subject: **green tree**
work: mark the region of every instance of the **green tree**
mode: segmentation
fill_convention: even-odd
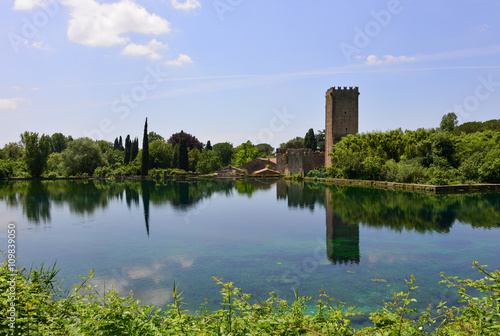
[[[38,133],[28,132],[24,132],[21,136],[22,142],[25,148],[24,156],[24,160],[26,164],[29,174],[33,177],[40,177],[46,167],[47,159],[49,155],[50,151],[50,136],[43,135],[38,139]]]
[[[452,112],[445,114],[442,118],[440,125],[440,130],[443,131],[453,131],[458,124],[458,119],[457,115],[453,112]]]
[[[239,167],[243,164],[253,160],[253,159],[257,158],[258,154],[258,149],[249,141],[245,142],[247,143],[243,143],[235,148],[235,158],[236,166]]]
[[[126,165],[132,160],[131,157],[132,143],[129,135],[128,134],[125,140],[125,144],[124,159],[124,164]]]
[[[52,153],[48,156],[47,163],[47,169],[52,172],[59,173],[61,169],[62,163],[62,158],[61,153]]]
[[[304,148],[304,138],[300,137],[295,137],[297,138],[292,139],[285,143],[280,144],[280,148],[284,149],[288,149],[292,148],[297,149]]]
[[[304,138],[304,148],[311,149],[311,150],[316,151],[317,147],[316,137],[312,128],[310,128],[306,134]]]
[[[162,140],[155,140],[149,144],[149,148],[150,166],[151,169],[158,168],[163,169],[170,168],[172,163],[173,149],[171,145]]]
[[[61,133],[54,133],[51,137],[51,151],[54,153],[60,153],[65,149],[67,148],[68,139]]]
[[[217,153],[218,152],[214,150],[210,151],[204,150],[200,155],[197,163],[196,170],[202,174],[206,174],[211,173],[216,171],[222,167],[222,164]],[[214,145],[214,149],[215,147],[217,145]]]
[[[179,145],[178,164],[178,168],[187,171],[189,170],[189,160],[187,143],[186,139],[182,138],[180,139]]]
[[[139,141],[137,137],[136,137],[132,143],[131,156],[130,161],[134,161],[137,156],[139,151]]]
[[[122,141],[122,136],[119,137],[118,146],[118,150],[124,151],[123,140]]]
[[[67,148],[61,153],[62,167],[66,175],[71,176],[80,175],[84,173],[88,174],[89,176],[93,176],[94,170],[98,167],[103,166],[107,166],[108,164],[104,157],[98,144],[89,138],[80,138],[69,143]]]
[[[265,143],[260,143],[262,144],[257,144],[256,147],[258,150],[258,156],[261,157],[270,157],[272,156],[274,152],[274,148],[269,144]]]
[[[24,154],[24,150],[21,144],[20,143],[16,143],[11,142],[7,144],[6,144],[2,150],[0,151],[1,153],[1,158],[8,160],[20,160],[22,159]]]
[[[211,144],[210,140],[208,140],[206,145],[205,150],[212,150],[213,148]]]
[[[234,149],[232,144],[227,142],[222,142],[224,143],[218,143],[213,146],[213,150],[217,155],[220,161],[223,166],[228,166],[231,162],[234,153]]]
[[[325,129],[318,131],[315,136],[316,137],[316,141],[318,148],[319,151],[324,152],[325,150]]]
[[[189,170],[190,171],[196,171],[196,169],[200,154],[200,152],[197,148],[193,148],[188,152]],[[206,149],[203,151],[212,151]]]
[[[144,128],[143,141],[142,157],[141,174],[143,176],[147,176],[149,171],[149,159],[150,161],[149,154],[149,147],[148,132],[147,128],[148,126],[147,121],[147,117],[146,119]]]
[[[179,168],[179,144],[176,144],[173,149],[172,166],[172,168]]]
[[[151,131],[150,133],[149,131],[148,137],[149,143],[150,143],[157,140],[164,141],[166,140],[160,135],[155,132]]]

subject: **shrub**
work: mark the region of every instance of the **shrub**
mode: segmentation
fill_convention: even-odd
[[[331,298],[322,290],[317,298],[301,296],[295,290],[295,300],[290,303],[278,297],[274,292],[270,292],[265,299],[254,299],[251,294],[245,294],[231,282],[223,282],[222,278],[213,278],[221,290],[221,309],[213,312],[203,308],[195,315],[182,308],[182,298],[178,287],[174,282],[171,302],[165,311],[149,306],[141,306],[138,300],[134,300],[132,294],[126,297],[119,297],[114,286],[107,290],[104,297],[99,296],[89,281],[93,276],[93,269],[87,277],[82,277],[82,284],[74,287],[70,293],[63,293],[57,280],[58,268],[41,266],[35,270],[16,269],[12,272],[8,269],[7,262],[2,262],[0,269],[0,289],[2,293],[10,293],[11,279],[15,279],[16,296],[15,300],[16,314],[15,324],[8,318],[0,318],[0,329],[21,335],[218,335],[427,335],[498,335],[500,331],[500,274],[498,270],[491,272],[474,262],[474,266],[484,277],[478,280],[460,279],[454,276],[447,277],[441,272],[442,281],[447,287],[456,289],[463,300],[458,307],[449,307],[443,302],[420,313],[410,306],[417,300],[412,296],[417,287],[413,276],[406,280],[407,290],[392,294],[393,300],[385,303],[382,308],[368,315],[374,325],[354,330],[351,324],[351,317],[360,314],[355,308]],[[0,310],[7,313],[13,300],[10,295],[0,295]],[[315,313],[307,312],[307,303],[316,303]]]
[[[150,169],[148,174],[148,178],[153,179],[163,179],[164,177],[165,169],[159,169],[155,168],[157,169]]]
[[[106,166],[102,166],[96,168],[93,175],[95,177],[101,177],[103,178],[108,177],[112,175],[112,170],[110,167]]]

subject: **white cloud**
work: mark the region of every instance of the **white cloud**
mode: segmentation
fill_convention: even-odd
[[[123,0],[113,3],[105,3],[101,4],[93,0],[64,0],[63,4],[69,7],[71,19],[69,20],[68,33],[68,38],[74,42],[89,46],[110,46],[128,43],[130,38],[123,35],[130,32],[146,34],[153,34],[158,35],[170,32],[170,23],[158,15],[148,13],[145,8],[130,0]]]
[[[27,99],[23,98],[9,98],[7,99],[0,99],[0,111],[13,111],[18,109],[19,107],[19,103],[24,102],[31,102]]]
[[[171,66],[181,66],[185,64],[190,64],[194,63],[193,61],[188,55],[184,54],[179,54],[179,56],[177,59],[169,61],[166,61],[165,64]]]
[[[472,31],[477,33],[481,33],[490,30],[492,26],[489,24],[482,24],[484,25],[477,26],[472,28]]]
[[[34,42],[30,45],[36,49],[45,50],[50,50],[50,46],[48,44],[41,41],[38,42]]]
[[[152,60],[157,60],[162,58],[163,56],[156,51],[163,49],[168,49],[168,45],[160,42],[153,38],[147,45],[143,45],[132,43],[129,44],[123,49],[122,54],[132,56],[148,56]]]
[[[369,55],[366,60],[366,65],[372,66],[375,65],[380,65],[389,63],[408,62],[415,61],[416,59],[415,57],[401,56],[397,56],[387,55],[383,56],[384,60],[380,59],[375,55]]]
[[[35,8],[35,7],[44,6],[46,0],[15,0],[13,8],[15,10],[31,10]]]
[[[172,6],[176,9],[187,11],[193,10],[201,6],[200,2],[197,0],[186,0],[183,2],[179,2],[179,0],[171,0],[171,2]]]

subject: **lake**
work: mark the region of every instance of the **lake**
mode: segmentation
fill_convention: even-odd
[[[174,280],[183,292],[185,308],[194,311],[206,300],[208,309],[219,309],[220,287],[212,280],[213,276],[221,277],[257,297],[266,298],[266,293],[273,291],[283,298],[293,300],[293,289],[298,289],[300,295],[316,296],[322,287],[331,296],[367,312],[381,307],[384,300],[389,301],[393,292],[408,289],[404,281],[414,275],[419,289],[414,292],[420,308],[444,300],[455,304],[457,299],[454,291],[439,283],[441,271],[464,278],[479,278],[480,274],[471,266],[474,260],[493,269],[500,268],[500,194],[433,195],[265,179],[253,180],[203,180],[154,181],[136,180],[114,181],[21,181],[0,183],[1,251],[6,249],[6,228],[9,221],[16,221],[18,229],[17,253],[19,264],[28,268],[35,264],[57,262],[65,289],[82,282],[77,275],[86,276],[93,267],[96,271],[92,282],[100,292],[114,284],[122,296],[131,292],[144,304],[164,305],[170,303]]]

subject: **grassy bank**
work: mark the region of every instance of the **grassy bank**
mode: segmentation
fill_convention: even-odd
[[[474,266],[484,277],[477,281],[442,275],[444,286],[455,287],[464,300],[459,307],[447,307],[445,301],[420,313],[411,307],[416,300],[411,296],[417,282],[413,276],[405,281],[408,287],[407,291],[392,294],[393,300],[368,316],[373,325],[359,329],[353,327],[350,320],[359,314],[354,307],[349,307],[328,296],[320,290],[317,298],[300,296],[297,292],[293,303],[286,302],[272,292],[264,299],[257,299],[219,278],[214,277],[215,284],[221,288],[221,310],[211,312],[201,307],[196,313],[183,310],[182,297],[178,287],[174,283],[172,303],[163,310],[150,306],[141,306],[131,293],[128,297],[119,297],[114,288],[109,289],[104,297],[100,297],[88,281],[94,275],[92,270],[88,277],[82,277],[82,284],[67,292],[60,291],[56,267],[41,267],[30,270],[10,268],[7,260],[0,267],[1,312],[0,329],[6,335],[205,335],[498,335],[500,331],[500,271],[491,272],[474,262]],[[317,311],[313,314],[306,313],[306,305],[316,304]],[[480,294],[471,295],[468,291]]]

